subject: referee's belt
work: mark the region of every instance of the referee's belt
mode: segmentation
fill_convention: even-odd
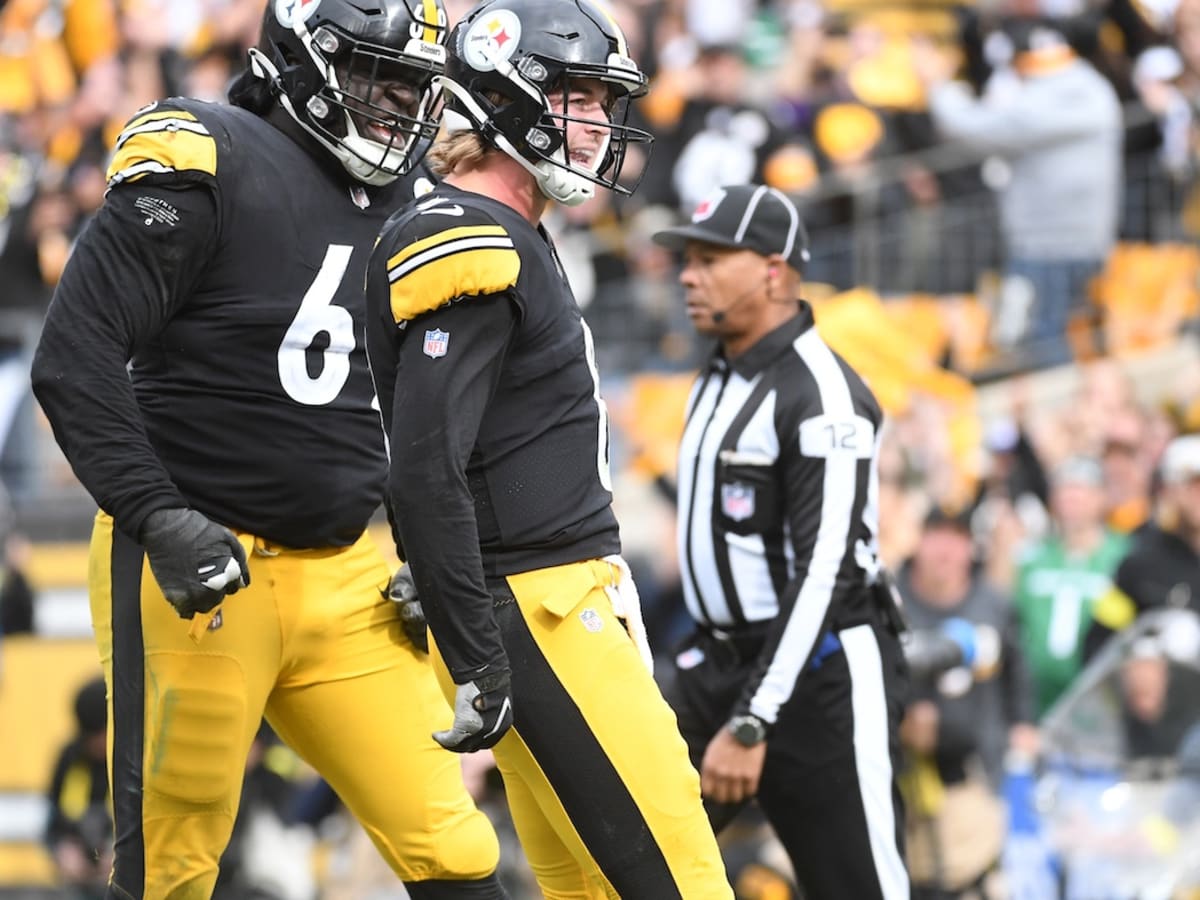
[[[758,658],[766,641],[771,621],[752,623],[733,632],[711,626],[699,625],[699,632],[705,639],[706,649],[710,654],[733,664],[745,664]],[[819,668],[824,661],[843,647],[835,631],[828,631],[820,640],[810,659],[809,668],[814,670]]]

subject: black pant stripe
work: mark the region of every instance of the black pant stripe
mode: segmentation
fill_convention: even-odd
[[[111,552],[111,588],[113,643],[113,731],[112,790],[115,833],[115,858],[110,897],[141,899],[144,893],[145,854],[142,818],[144,719],[144,651],[140,602],[143,548],[114,527]]]
[[[516,700],[514,726],[550,782],[579,835],[606,878],[624,900],[682,900],[681,892],[645,818],[575,703],[543,655],[515,602],[497,607],[496,614],[513,668],[513,689]]]

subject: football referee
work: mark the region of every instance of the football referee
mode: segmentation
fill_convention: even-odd
[[[902,809],[895,778],[899,757],[898,728],[908,679],[899,641],[900,621],[877,558],[877,456],[882,413],[865,382],[819,337],[810,305],[799,297],[807,238],[798,210],[784,194],[766,186],[746,185],[719,188],[699,205],[688,224],[658,232],[655,241],[683,252],[687,313],[699,333],[717,338],[717,348],[692,390],[679,456],[678,544],[685,598],[697,629],[676,657],[676,673],[668,693],[700,777],[713,828],[719,831],[755,796],[792,860],[800,887],[808,900],[909,898],[902,843]]]

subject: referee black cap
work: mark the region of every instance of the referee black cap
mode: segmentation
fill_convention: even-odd
[[[809,259],[808,239],[806,230],[796,205],[780,190],[763,185],[749,184],[720,187],[709,194],[695,209],[688,224],[662,230],[652,235],[655,242],[672,249],[682,249],[687,241],[697,241],[725,247],[751,250],[765,256],[781,254],[793,269],[802,272]]]

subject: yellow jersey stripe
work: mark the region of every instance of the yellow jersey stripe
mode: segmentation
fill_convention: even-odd
[[[143,126],[151,123],[174,119],[198,124],[203,128],[193,114],[185,110],[177,109],[157,109],[136,115],[126,122],[122,131],[122,137],[126,132],[138,130]]]
[[[498,236],[480,236],[466,237],[440,243],[412,256],[389,271],[388,276],[390,282],[398,281],[408,276],[417,269],[442,257],[477,249],[515,249],[512,240],[506,235]]]
[[[516,284],[520,269],[520,259],[510,240],[508,247],[490,246],[470,246],[463,250],[441,252],[435,257],[411,269],[406,276],[393,282],[390,291],[390,306],[396,323],[404,322],[445,305],[458,298],[496,294],[511,288]]]
[[[478,225],[450,228],[409,244],[406,248],[389,258],[387,265],[390,274],[392,270],[413,256],[439,244],[470,237],[489,237],[494,236],[507,237],[507,233],[501,225]]]
[[[423,19],[425,23],[423,34],[423,40],[429,43],[437,43],[437,35],[438,13],[436,0],[423,0]]]
[[[148,130],[130,134],[118,147],[110,163],[106,176],[111,186],[126,181],[133,181],[152,173],[162,174],[174,171],[199,171],[215,177],[217,166],[217,149],[215,140],[206,131],[199,133],[195,131],[164,127],[157,130]]]

